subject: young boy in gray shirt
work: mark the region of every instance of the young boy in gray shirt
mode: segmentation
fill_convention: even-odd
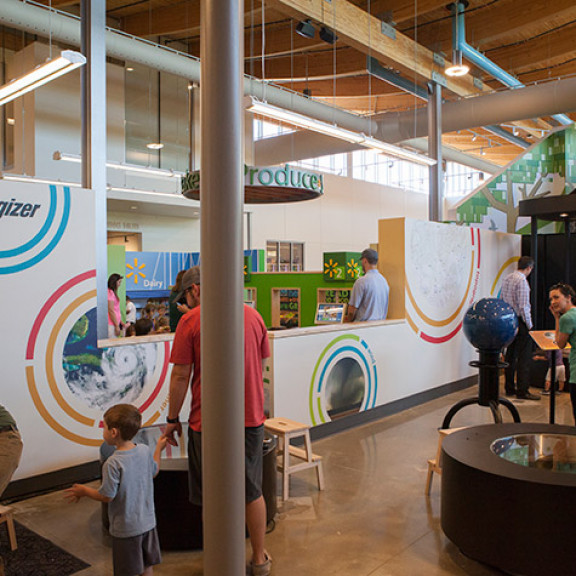
[[[113,540],[113,554],[114,576],[152,576],[153,566],[161,563],[161,558],[156,526],[153,492],[153,479],[158,472],[161,453],[165,446],[166,438],[160,437],[153,455],[147,445],[133,443],[132,439],[141,427],[141,415],[137,408],[128,404],[118,404],[108,409],[104,415],[104,427],[103,436],[106,443],[116,448],[115,452],[104,462],[102,474],[102,484],[99,490],[83,485],[76,484],[66,491],[68,500],[75,503],[85,496],[101,502],[109,502],[110,533]]]

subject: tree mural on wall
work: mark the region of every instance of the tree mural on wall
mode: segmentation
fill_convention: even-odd
[[[524,218],[519,217],[519,202],[523,200],[570,193],[576,188],[576,127],[557,129],[526,150],[514,161],[502,169],[453,208],[454,218],[458,224],[477,226],[488,229],[512,233],[529,233],[531,226],[524,226]],[[559,231],[558,224],[539,220],[538,229],[551,233]]]
[[[514,192],[514,187],[515,183],[509,179],[507,183],[506,201],[498,201],[488,188],[483,188],[481,192],[488,202],[493,208],[506,214],[506,231],[510,233],[516,232],[516,228],[519,215],[519,201],[546,196],[550,194],[550,190],[540,191],[547,174],[541,174],[533,185],[529,191],[527,191],[528,183],[521,184],[517,184],[517,190],[521,197],[515,203]]]

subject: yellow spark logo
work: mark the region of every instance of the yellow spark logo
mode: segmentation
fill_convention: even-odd
[[[244,276],[247,276],[248,274],[248,269],[246,264],[244,264]]]
[[[326,262],[324,263],[325,269],[324,273],[330,276],[330,278],[333,278],[335,274],[337,274],[338,263],[333,261],[331,258],[326,264]]]
[[[134,257],[134,261],[133,265],[129,264],[126,264],[126,267],[132,271],[126,274],[126,278],[134,277],[134,283],[138,285],[138,280],[139,276],[146,279],[146,275],[139,271],[145,268],[146,264],[144,263],[138,265],[138,259]]]
[[[353,258],[347,264],[348,268],[347,272],[349,276],[353,278],[357,278],[359,275],[359,268],[358,263],[355,262]]]

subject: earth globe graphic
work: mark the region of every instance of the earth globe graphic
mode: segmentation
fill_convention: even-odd
[[[466,337],[475,348],[482,351],[498,351],[512,342],[518,330],[518,322],[517,317],[512,307],[501,299],[495,298],[484,298],[473,304],[468,310],[463,321],[463,331]]]
[[[157,347],[153,343],[107,348],[97,348],[96,309],[93,308],[77,320],[68,335],[64,346],[62,362],[65,380],[70,391],[80,402],[90,408],[104,410],[117,403],[133,403],[140,397],[149,381],[153,376],[157,360]]]

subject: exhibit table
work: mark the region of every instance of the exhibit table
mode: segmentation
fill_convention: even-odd
[[[444,439],[442,450],[442,489],[441,526],[447,537],[467,556],[515,575],[538,576],[549,574],[556,576],[573,576],[576,563],[576,548],[567,545],[564,535],[572,534],[576,501],[576,428],[547,424],[531,423],[527,424],[496,424],[465,428],[452,434]]]
[[[154,498],[158,533],[161,549],[166,550],[178,550],[201,549],[203,545],[202,507],[190,503],[188,496],[188,458],[187,453],[188,435],[185,427],[178,446],[167,445],[160,461],[160,470],[154,481]],[[277,512],[276,497],[276,438],[266,434],[264,441],[263,480],[262,488],[267,510],[267,523],[271,522]],[[164,425],[157,425],[142,428],[133,441],[147,445],[153,450],[159,437],[163,433]],[[101,460],[105,461],[113,452],[113,448],[103,443],[101,450]],[[107,505],[103,504],[103,525],[108,528]]]

